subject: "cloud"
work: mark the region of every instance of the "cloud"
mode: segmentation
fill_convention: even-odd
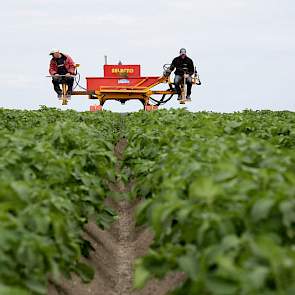
[[[209,109],[236,110],[240,108],[260,106],[279,107],[294,105],[294,92],[290,76],[294,76],[295,22],[295,4],[294,0],[268,0],[161,0],[137,1],[133,0],[117,1],[90,0],[84,1],[73,0],[69,1],[51,0],[15,0],[1,3],[0,31],[2,40],[1,57],[2,72],[0,79],[2,94],[1,106],[9,106],[17,88],[26,101],[25,107],[35,107],[38,99],[32,99],[32,89],[38,97],[50,97],[54,95],[50,81],[45,79],[49,60],[48,53],[51,48],[57,47],[69,53],[82,64],[81,70],[85,76],[102,73],[103,54],[108,54],[110,61],[116,62],[120,59],[127,63],[141,63],[143,74],[156,75],[162,73],[162,64],[169,62],[177,54],[180,47],[186,47],[191,55],[200,66],[200,75],[205,84],[193,91],[197,98],[191,105],[191,109]],[[279,83],[272,83],[273,73],[280,73]],[[128,110],[130,105],[122,106],[116,104],[116,109]],[[80,99],[72,106],[78,109]],[[81,83],[85,83],[83,76]]]
[[[38,88],[36,77],[35,79],[27,74],[16,74],[14,75],[10,73],[8,74],[1,74],[0,77],[0,87],[4,89],[10,88],[13,89],[28,89],[28,87],[31,88]]]

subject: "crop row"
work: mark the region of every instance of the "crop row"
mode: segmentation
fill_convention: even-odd
[[[83,263],[79,262],[82,255],[87,255],[91,245],[81,237],[84,224],[91,218],[95,218],[100,227],[107,227],[116,217],[114,212],[109,208],[105,207],[104,202],[108,192],[108,181],[115,181],[115,158],[113,154],[114,145],[117,135],[116,116],[106,113],[96,116],[92,114],[70,112],[62,112],[52,109],[43,108],[38,111],[18,111],[0,110],[1,121],[0,126],[0,283],[0,294],[46,294],[49,275],[51,280],[57,280],[61,275],[69,277],[71,272],[76,272],[85,281],[89,281],[93,276],[93,270]]]
[[[184,111],[164,111],[151,114],[140,113],[130,115],[125,121],[125,132],[130,141],[125,156],[125,164],[133,171],[131,177],[137,180],[131,197],[138,196],[147,199],[140,207],[137,215],[139,224],[148,224],[155,234],[155,240],[148,254],[138,262],[135,279],[135,285],[141,288],[150,277],[162,277],[170,271],[184,271],[187,275],[187,281],[174,293],[183,295],[188,294],[237,294],[241,295],[264,294],[294,294],[295,288],[295,114],[288,112],[247,112],[233,114],[191,113]]]

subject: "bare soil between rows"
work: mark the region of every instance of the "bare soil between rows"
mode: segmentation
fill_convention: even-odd
[[[91,253],[89,258],[83,258],[83,261],[92,266],[95,270],[95,278],[88,284],[83,283],[79,277],[73,274],[71,280],[61,279],[59,283],[49,283],[48,295],[151,295],[166,295],[171,291],[185,281],[185,274],[181,273],[170,273],[162,280],[150,280],[142,290],[134,290],[133,283],[134,263],[137,258],[146,254],[153,240],[153,236],[149,229],[145,227],[136,227],[135,218],[135,210],[140,200],[130,202],[126,200],[115,200],[110,196],[106,201],[108,205],[114,209],[118,215],[118,220],[107,230],[102,230],[93,222],[88,223],[85,227],[84,236],[92,245],[94,249]],[[118,159],[118,163],[122,159],[123,153],[128,143],[126,139],[121,139],[117,144],[115,148],[115,154]],[[121,192],[122,193],[130,191],[132,183],[126,186],[122,183],[110,184],[110,190],[115,193]],[[119,163],[117,169],[121,169]]]

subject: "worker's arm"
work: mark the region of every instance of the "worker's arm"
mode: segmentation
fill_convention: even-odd
[[[66,63],[66,67],[69,73],[73,75],[75,75],[76,67],[75,63],[71,57],[69,56],[67,56]]]
[[[51,60],[49,68],[49,73],[52,77],[53,76],[56,74],[57,74],[57,67],[56,63],[52,60]]]
[[[188,65],[188,71],[189,75],[193,75],[195,71],[194,64],[192,60],[191,59]]]
[[[167,77],[170,76],[170,75],[175,68],[176,67],[175,64],[175,60],[174,58],[170,66],[167,70],[164,71],[163,75]]]
[[[174,58],[170,66],[169,70],[172,72],[176,67],[176,58]]]

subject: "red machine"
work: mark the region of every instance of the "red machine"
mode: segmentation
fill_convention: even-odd
[[[158,109],[158,106],[165,103],[171,99],[176,92],[173,84],[168,77],[162,76],[151,76],[149,77],[141,76],[141,70],[140,65],[124,65],[121,64],[117,65],[104,65],[104,77],[86,77],[87,85],[85,91],[73,91],[73,95],[88,95],[89,99],[97,99],[100,103],[90,107],[90,111],[100,111],[107,100],[115,100],[119,101],[123,104],[128,100],[140,100],[147,111]],[[167,83],[170,87],[166,90],[153,90],[151,89],[162,83]],[[183,99],[179,103],[186,103],[185,83],[182,87]],[[160,95],[162,96],[160,100],[153,98],[154,95]],[[193,83],[197,85],[196,80],[197,76],[193,77]],[[165,98],[168,94],[169,98]]]

